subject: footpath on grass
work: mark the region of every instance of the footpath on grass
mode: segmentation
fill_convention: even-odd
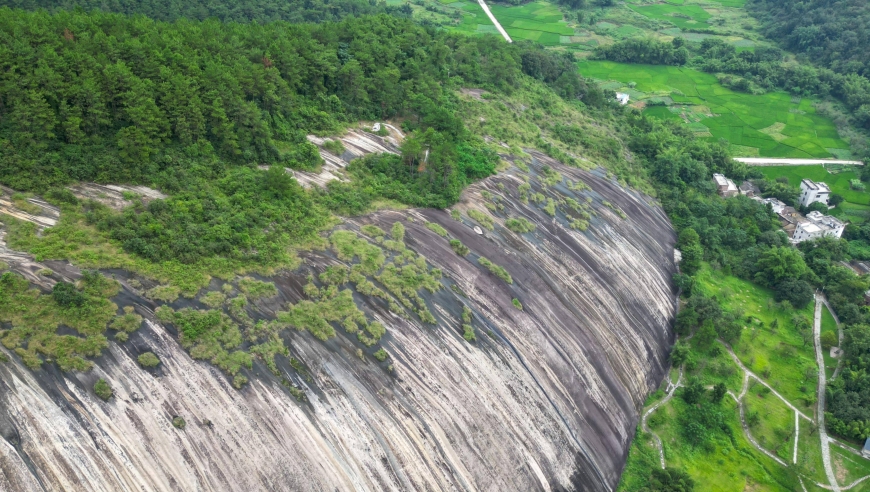
[[[839,486],[831,465],[830,450],[830,442],[826,431],[824,418],[825,406],[825,397],[826,379],[824,362],[820,340],[821,326],[821,309],[823,305],[823,297],[819,294],[815,294],[815,306],[813,328],[814,347],[818,369],[818,392],[817,396],[818,412],[817,410],[818,428],[821,439],[821,443],[822,457],[826,475],[830,484],[831,490],[835,492],[840,492]]]
[[[642,430],[652,435],[656,443],[658,449],[660,460],[660,464],[662,469],[666,468],[663,448],[663,444],[659,436],[647,426],[647,419],[656,409],[663,405],[668,403],[672,399],[677,388],[682,386],[681,381],[683,373],[682,367],[680,367],[677,382],[673,383],[670,378],[670,374],[667,375],[668,385],[666,396],[645,412],[641,421]]]

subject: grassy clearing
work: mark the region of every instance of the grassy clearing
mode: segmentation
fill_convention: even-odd
[[[716,437],[713,449],[708,451],[687,444],[682,437],[677,415],[686,411],[686,404],[680,398],[673,398],[666,407],[672,407],[671,418],[666,419],[656,431],[664,442],[666,462],[670,465],[683,468],[694,478],[697,484],[704,484],[704,490],[715,491],[772,490],[770,491],[789,490],[781,484],[790,482],[786,470],[769,458],[757,451],[746,439],[741,428],[736,403],[729,398],[723,399],[722,406],[725,424],[730,431],[731,439],[723,435]]]
[[[821,452],[821,442],[819,433],[812,424],[802,419],[799,424],[800,426],[800,437],[798,445],[798,468],[802,474],[808,477],[813,481],[820,483],[827,483],[827,479],[824,468]],[[809,485],[806,480],[805,483]]]
[[[715,344],[703,353],[697,346],[697,339],[690,342],[693,348],[693,354],[703,354],[703,356],[690,359],[684,366],[685,377],[697,377],[702,384],[706,387],[722,383],[735,394],[739,394],[742,387],[743,372],[734,362],[728,353],[719,344]],[[674,374],[672,378],[675,382],[678,375]]]
[[[821,335],[825,337],[825,333],[831,333],[836,337],[838,333],[836,322],[828,309],[824,308],[822,311],[821,324]],[[823,350],[823,354],[826,376],[827,380],[831,378],[837,366],[838,360],[830,356],[830,350]]]
[[[835,475],[838,481],[841,486],[849,485],[854,481],[870,474],[870,460],[858,456],[835,445],[831,445],[831,460]],[[862,491],[870,490],[870,484],[864,483],[850,490],[858,491]]]
[[[790,409],[764,386],[753,380],[749,389],[744,398],[745,412],[751,432],[759,444],[787,462],[793,460],[794,426],[794,412]]]
[[[735,277],[712,271],[706,265],[696,276],[699,287],[708,295],[716,296],[723,307],[733,311],[738,310],[743,312],[744,330],[740,340],[733,347],[741,362],[766,381],[798,408],[809,410],[813,401],[815,373],[808,379],[808,369],[815,370],[815,359],[811,342],[806,344],[792,324],[791,317],[796,314],[812,318],[813,308],[811,303],[805,309],[784,311],[774,304],[771,291]]]
[[[699,135],[713,142],[723,138],[733,145],[757,150],[757,155],[765,157],[822,158],[836,157],[829,149],[849,150],[849,145],[839,137],[834,124],[830,119],[817,114],[811,100],[803,99],[796,103],[789,94],[779,92],[756,95],[737,92],[722,86],[713,75],[686,68],[586,60],[578,64],[581,75],[605,81],[614,81],[607,87],[626,92],[633,86],[632,100],[645,100],[667,97],[674,103],[667,107],[657,106],[648,110],[652,116],[668,119],[680,119]]]

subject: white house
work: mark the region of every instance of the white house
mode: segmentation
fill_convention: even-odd
[[[752,199],[766,205],[770,205],[774,213],[779,214],[786,208],[786,204],[783,202],[775,198],[761,198],[757,196],[751,196]]]
[[[845,224],[836,218],[831,216],[824,215],[820,212],[814,211],[806,215],[806,220],[798,223],[794,232],[792,239],[794,243],[820,238],[826,236],[840,238],[845,228]]]
[[[868,438],[865,442],[864,446],[862,450],[862,456],[866,458],[870,459],[870,438]]]
[[[620,105],[625,105],[629,102],[630,96],[629,94],[625,93],[616,93],[616,97]]]
[[[725,177],[724,175],[716,173],[717,174],[713,174],[713,180],[715,185],[720,196],[727,197],[725,198],[734,196],[738,194],[738,188],[732,180]]]
[[[809,206],[811,203],[818,202],[827,205],[830,194],[830,188],[823,182],[816,183],[809,179],[803,179],[800,186],[801,192],[799,199],[800,204],[805,207]]]

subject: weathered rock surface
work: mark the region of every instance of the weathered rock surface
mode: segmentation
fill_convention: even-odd
[[[388,230],[396,220],[404,221],[407,245],[444,272],[444,288],[425,298],[439,324],[427,325],[392,314],[381,301],[355,294],[358,306],[389,329],[381,342],[390,354],[393,371],[357,355],[358,342],[342,334],[323,343],[305,332],[286,332],[286,344],[307,369],[299,374],[284,360],[278,364],[287,378],[306,390],[307,402],[297,402],[270,372],[255,362],[248,386],[236,391],[218,368],[192,359],[179,345],[173,330],[150,320],[123,345],[113,343],[89,373],[62,373],[48,364],[33,373],[12,353],[0,369],[0,490],[103,491],[140,490],[324,490],[610,490],[616,487],[645,396],[662,380],[672,336],[673,299],[672,284],[674,234],[663,212],[646,197],[624,190],[598,174],[567,168],[534,153],[533,173],[545,164],[591,189],[569,190],[563,182],[537,192],[591,199],[593,214],[585,231],[571,229],[562,211],[551,217],[540,206],[517,199],[522,174],[515,168],[469,188],[456,208],[485,210],[486,196],[496,196],[495,230],[476,235],[471,220],[455,221],[447,212],[432,210],[382,212],[348,221],[343,227],[354,230],[370,222]],[[340,261],[328,252],[307,253],[303,269],[275,278],[280,298],[257,306],[262,315],[301,298],[305,274]],[[455,255],[447,240],[428,229],[424,221],[438,223],[472,250],[466,258]],[[533,233],[519,235],[501,227],[506,217],[524,217],[537,226]],[[464,305],[473,310],[477,342],[463,340],[460,316]],[[508,284],[477,264],[478,255],[506,268],[514,280]],[[107,379],[116,394],[108,403],[95,397],[91,388],[98,378]],[[139,368],[135,358],[144,351],[155,352],[163,364],[151,372]],[[155,305],[125,288],[116,303],[135,303],[145,313]],[[172,426],[175,415],[187,420],[184,431]],[[522,311],[512,305],[514,297],[522,303]]]

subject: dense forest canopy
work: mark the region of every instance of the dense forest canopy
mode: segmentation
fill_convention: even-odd
[[[805,54],[813,62],[832,69],[842,74],[856,73],[870,78],[870,3],[863,0],[751,0],[747,4],[748,8],[764,22],[764,35],[781,42],[790,51]]]
[[[458,119],[456,89],[466,84],[510,93],[527,75],[542,81],[570,100],[604,101],[597,89],[587,86],[566,57],[524,44],[507,44],[495,37],[468,37],[425,28],[405,19],[384,15],[349,18],[339,23],[299,24],[277,22],[264,25],[181,20],[171,23],[99,12],[30,12],[0,9],[0,159],[0,182],[20,190],[42,191],[78,180],[151,185],[172,195],[170,199],[127,211],[122,218],[97,209],[86,210],[88,219],[123,244],[126,250],[157,262],[177,259],[186,262],[216,256],[261,263],[279,260],[289,239],[305,240],[328,222],[325,209],[359,214],[377,197],[394,198],[410,205],[445,207],[455,202],[464,186],[493,172],[498,157]],[[305,139],[307,133],[334,133],[359,120],[373,120],[401,116],[409,134],[402,159],[414,161],[429,149],[427,165],[415,169],[386,156],[355,164],[350,171],[358,178],[352,186],[335,185],[322,194],[304,192],[281,168],[315,169],[321,164],[317,149]],[[276,172],[257,171],[256,165],[273,165]],[[254,197],[273,196],[269,202]]]
[[[274,21],[305,22],[338,21],[348,16],[370,15],[381,13],[409,16],[411,12],[409,7],[389,7],[383,2],[365,0],[143,0],[0,0],[0,6],[30,10],[45,9],[50,11],[82,9],[86,11],[97,10],[128,15],[144,15],[155,20],[170,21],[182,18],[197,20],[216,18],[222,21],[233,21],[240,22],[255,21],[261,24]]]

